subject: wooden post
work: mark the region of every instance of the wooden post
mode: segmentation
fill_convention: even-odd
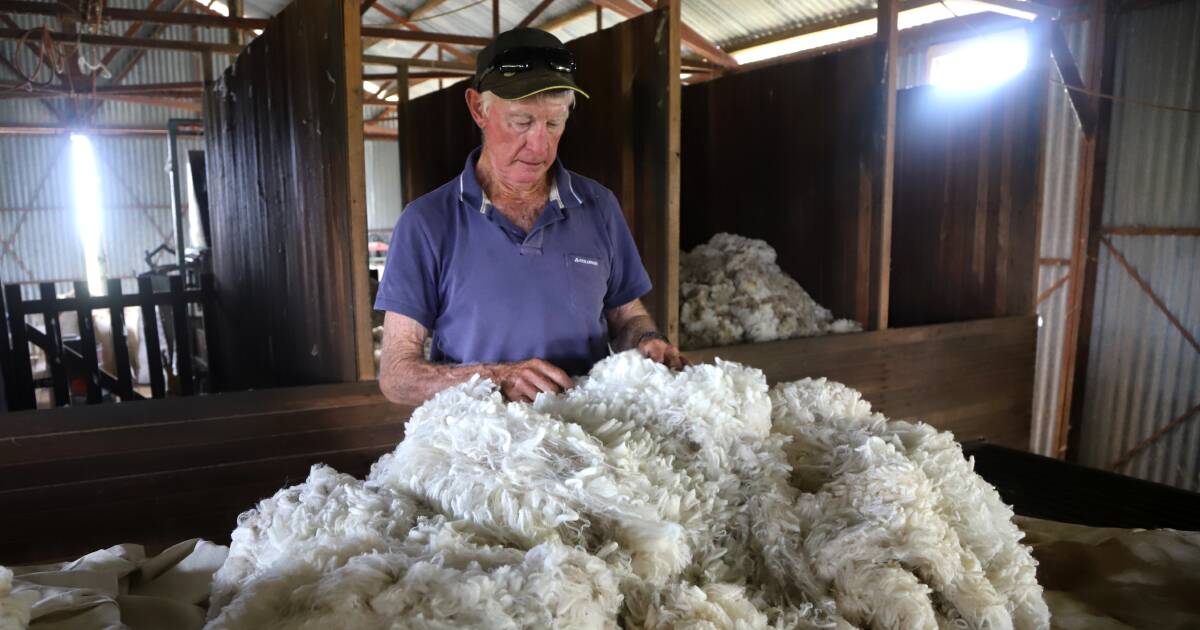
[[[243,17],[243,9],[242,0],[227,0],[228,4],[229,17],[238,18]],[[242,45],[241,33],[240,29],[232,26],[228,29],[228,44]]]
[[[349,170],[346,176],[348,203],[347,214],[351,240],[349,251],[350,292],[353,302],[351,310],[355,349],[354,356],[359,380],[375,379],[371,322],[372,305],[370,299],[368,268],[365,168],[365,151],[363,125],[363,89],[362,82],[363,57],[359,3],[355,0],[342,0],[344,53],[341,73],[345,78],[345,85],[347,153],[345,167]],[[406,81],[397,87],[407,97],[408,85]]]
[[[1055,456],[1072,460],[1076,459],[1079,444],[1094,305],[1102,218],[1103,214],[1107,158],[1112,112],[1112,100],[1093,97],[1093,104],[1088,108],[1097,112],[1095,135],[1090,139],[1084,138],[1082,145],[1080,185],[1072,246],[1070,293],[1068,297],[1066,331],[1059,387],[1059,402]],[[1115,85],[1116,33],[1116,16],[1103,0],[1095,0],[1090,19],[1089,50],[1093,51],[1089,62],[1088,87],[1105,94],[1113,94]]]
[[[152,397],[157,399],[165,397],[165,388],[160,339],[158,333],[158,323],[154,301],[154,293],[151,278],[143,276],[138,278],[139,296],[139,303],[142,311],[143,327],[143,339],[145,343]]]
[[[89,305],[90,292],[86,282],[76,281],[74,286],[77,303],[77,318],[81,344],[81,354],[87,378],[86,387],[86,399],[88,404],[96,404],[102,401],[100,385],[100,368],[97,355],[95,334],[91,309]]]
[[[44,282],[39,285],[45,331],[48,342],[44,349],[51,374],[55,402],[55,406],[67,406],[70,401],[70,395],[67,376],[63,358],[63,346],[55,287],[54,282]]]
[[[880,70],[879,83],[877,124],[870,141],[871,197],[869,224],[872,244],[869,253],[870,285],[868,329],[882,329],[888,328],[892,223],[896,102],[897,60],[899,39],[898,30],[898,0],[879,0],[875,47]]]
[[[112,301],[109,308],[117,383],[118,393],[123,402],[132,398],[132,379],[128,345],[126,337],[124,313],[124,309],[119,298],[123,295],[121,279],[108,279],[107,284],[107,293]]]
[[[597,32],[603,29],[603,7],[600,5],[596,5],[595,11],[596,25],[596,30]]]
[[[397,148],[399,155],[401,194],[402,201],[410,201],[414,198],[412,188],[412,169],[408,159],[412,152],[406,149],[411,141],[411,109],[409,105],[409,69],[407,65],[398,65],[396,69],[397,94],[396,111],[398,135]]]
[[[215,304],[217,297],[213,274],[201,274],[200,285],[202,296],[202,314],[204,331],[205,351],[205,358],[208,370],[209,388],[209,393],[214,393],[220,391],[221,385],[221,369],[219,335]]]
[[[649,219],[658,226],[652,230],[654,247],[658,252],[651,275],[656,285],[651,313],[664,334],[675,344],[679,341],[680,152],[681,94],[680,70],[681,66],[680,42],[681,38],[680,0],[659,0],[658,7],[665,22],[658,31],[664,35],[659,43],[659,53],[662,63],[658,70],[661,84],[655,86],[657,100],[665,111],[647,126],[652,135],[646,139],[653,146],[651,157],[653,168],[663,168],[662,172],[653,174],[658,181],[651,205],[639,205],[638,212],[646,212]]]
[[[492,31],[493,37],[499,36],[500,28],[500,0],[493,0],[492,5]]]
[[[0,295],[0,378],[2,378],[2,385],[0,385],[0,411],[9,410],[8,393],[15,390],[13,379],[13,358],[9,343],[7,311],[5,307],[3,295]]]
[[[12,341],[11,353],[13,389],[7,393],[9,410],[36,409],[36,397],[33,385],[28,339],[25,328],[24,306],[20,284],[11,284],[4,287],[9,330]]]
[[[192,360],[191,328],[189,324],[187,299],[184,294],[183,277],[179,275],[169,276],[169,287],[174,331],[175,335],[175,360],[176,374],[179,381],[180,391],[184,396],[194,395],[194,384]]]

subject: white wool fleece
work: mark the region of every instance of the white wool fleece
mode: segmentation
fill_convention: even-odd
[[[699,348],[828,334],[862,331],[861,325],[851,320],[834,320],[832,313],[818,303],[776,263],[776,251],[763,241],[720,232],[707,242],[680,256],[680,326],[683,348]]]
[[[283,562],[300,563],[318,570],[333,570],[354,557],[369,552],[383,551],[406,536],[420,512],[412,495],[386,488],[377,488],[325,466],[313,466],[305,483],[281,490],[238,517],[238,528],[233,531],[229,556],[215,575],[209,615],[213,615],[227,604],[245,584],[256,578],[258,573]]]
[[[1048,628],[1049,620],[1031,558],[998,495],[972,471],[951,436],[923,425],[889,421],[872,410],[856,391],[822,379],[783,384],[769,390],[761,371],[721,360],[675,372],[631,352],[608,357],[563,395],[541,395],[533,404],[505,402],[493,383],[478,379],[445,390],[413,413],[404,442],[374,465],[366,483],[317,467],[306,484],[282,492],[242,519],[214,601],[210,628],[433,628],[470,627],[747,629],[756,628]]]

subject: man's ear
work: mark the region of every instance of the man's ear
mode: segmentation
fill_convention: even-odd
[[[478,91],[472,88],[468,88],[465,92],[465,98],[467,106],[472,118],[479,128],[483,128],[485,124],[485,116],[482,110],[482,94]]]

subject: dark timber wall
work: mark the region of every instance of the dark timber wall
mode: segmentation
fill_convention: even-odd
[[[365,203],[361,94],[361,44],[358,5],[348,0],[296,0],[246,49],[207,95],[205,108],[212,242],[223,356],[228,361],[222,388],[229,389],[350,381],[373,376],[367,290]]]
[[[669,208],[677,204],[678,193],[671,184],[671,171],[678,168],[678,159],[667,148],[672,112],[678,112],[678,100],[672,102],[669,85],[678,72],[671,72],[665,11],[654,11],[566,44],[578,61],[577,83],[590,94],[591,99],[579,98],[558,151],[566,167],[600,182],[616,194],[655,288],[645,301],[659,326],[672,334],[677,320],[677,261],[678,239]],[[462,170],[467,154],[480,143],[480,134],[467,111],[464,98],[467,82],[412,100],[400,129],[410,130],[400,138],[405,181],[411,182],[404,199],[408,202],[451,180]]]
[[[896,169],[893,229],[890,322],[895,327],[1034,313],[1039,219],[1041,200],[1041,138],[1046,93],[1045,66],[1035,64],[1023,78],[981,95],[951,96],[927,86],[902,91],[898,94]]]
[[[687,250],[705,242],[717,232],[729,232],[768,241],[777,251],[780,265],[816,299],[839,316],[867,322],[870,305],[870,259],[871,149],[876,122],[877,70],[872,48],[866,45],[825,56],[763,68],[683,88],[682,125],[681,244]]]
[[[867,314],[877,306],[872,277],[871,207],[873,134],[878,128],[878,71],[871,46],[855,46],[841,51],[746,72],[684,88],[682,118],[681,245],[687,250],[723,231],[765,240],[777,250],[780,266],[834,314],[867,323]],[[890,241],[889,327],[910,326],[1034,313],[1040,187],[1041,135],[1045,103],[1048,54],[1035,29],[1031,29],[1030,65],[1021,77],[999,88],[971,96],[947,97],[927,87],[899,91],[897,103],[895,173]]]

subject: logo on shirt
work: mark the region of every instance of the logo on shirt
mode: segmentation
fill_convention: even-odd
[[[573,256],[573,262],[579,264],[583,264],[597,267],[600,265],[598,260],[581,256]]]

